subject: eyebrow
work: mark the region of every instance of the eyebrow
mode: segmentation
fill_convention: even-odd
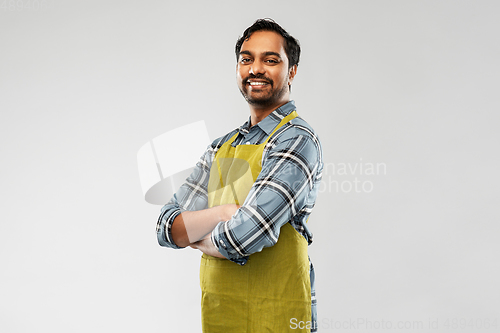
[[[271,51],[267,51],[262,53],[262,56],[275,56],[281,59],[281,55],[279,53]],[[252,56],[251,55],[253,54],[249,51],[243,50],[245,51],[242,51],[238,54],[242,55],[244,54]]]

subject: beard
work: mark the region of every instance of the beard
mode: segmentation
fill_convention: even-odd
[[[254,106],[266,107],[276,104],[289,89],[288,84],[283,84],[279,89],[275,90],[275,84],[273,80],[263,75],[251,75],[242,80],[241,85],[239,89],[241,93],[247,102],[248,103]],[[270,89],[265,91],[257,91],[249,92],[247,81],[249,79],[257,79],[266,81],[270,87]],[[288,78],[284,81],[287,82]]]

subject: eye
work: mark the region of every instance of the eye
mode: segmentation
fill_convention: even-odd
[[[241,58],[240,62],[246,64],[244,63],[248,63],[252,60],[249,58]]]
[[[268,63],[273,64],[277,64],[278,62],[278,61],[273,59],[269,59],[265,61]]]

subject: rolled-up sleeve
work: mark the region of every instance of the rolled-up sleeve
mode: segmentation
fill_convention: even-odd
[[[181,248],[174,243],[171,232],[172,225],[174,220],[182,211],[178,208],[173,198],[169,203],[162,208],[160,216],[158,220],[156,229],[158,242],[160,246],[168,247],[176,249],[180,249]]]
[[[243,265],[251,254],[262,251],[263,248],[275,245],[278,240],[281,227],[295,218],[300,217],[304,225],[309,213],[303,214],[305,210],[311,211],[310,197],[314,196],[312,202],[314,202],[320,179],[318,175],[322,168],[320,141],[313,136],[302,133],[282,141],[269,149],[265,154],[261,172],[252,187],[244,203],[231,220],[219,223],[213,231],[211,237],[212,241],[221,254],[233,261]]]
[[[186,210],[193,211],[199,210],[207,208],[208,199],[207,194],[207,187],[210,167],[213,159],[214,149],[212,143],[207,149],[198,162],[190,175],[168,203],[162,207],[160,215],[157,222],[156,231],[159,245],[176,249],[181,249],[174,242],[172,238],[171,230],[173,222],[178,215]]]

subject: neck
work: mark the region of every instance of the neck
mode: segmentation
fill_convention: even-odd
[[[275,110],[280,107],[289,102],[289,100],[285,100],[287,101],[281,101],[278,103],[272,106],[258,106],[249,104],[251,121],[251,126],[253,126],[257,124],[270,114]]]

